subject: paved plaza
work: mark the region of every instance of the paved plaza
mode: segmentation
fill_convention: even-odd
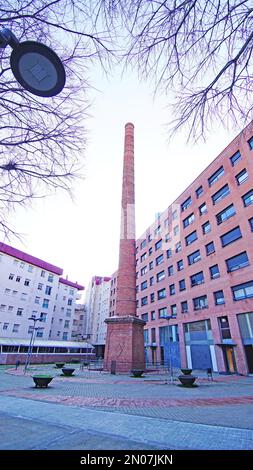
[[[7,450],[121,450],[157,450],[161,449],[180,450],[253,450],[253,376],[225,375],[213,374],[213,380],[208,379],[204,371],[193,371],[197,378],[195,387],[191,388],[181,387],[177,377],[181,371],[174,371],[174,380],[171,384],[167,373],[146,373],[142,378],[135,378],[128,375],[114,375],[105,372],[82,369],[75,363],[75,374],[70,377],[62,376],[62,372],[53,365],[33,366],[24,374],[23,367],[15,368],[0,367],[0,450]],[[32,375],[37,373],[53,374],[54,378],[47,388],[35,388]]]

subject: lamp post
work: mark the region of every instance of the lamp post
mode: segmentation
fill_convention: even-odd
[[[51,97],[56,95],[61,92],[65,85],[66,77],[63,65],[60,59],[54,51],[45,45],[35,41],[29,41],[19,42],[15,35],[7,28],[2,28],[0,31],[0,48],[4,49],[8,45],[13,49],[10,58],[10,63],[11,69],[16,79],[21,85],[25,89],[35,95],[43,97]]]
[[[34,323],[32,329],[31,337],[29,346],[27,356],[25,365],[24,369],[24,373],[26,372],[29,365],[31,356],[32,356],[32,352],[35,339],[35,332],[38,328],[35,327],[37,321],[42,321],[42,318],[39,317],[37,318],[33,316],[31,317],[29,317],[28,320],[33,320]]]
[[[173,372],[172,363],[171,346],[170,333],[169,326],[169,322],[171,319],[175,319],[177,317],[174,315],[171,315],[167,316],[163,316],[162,318],[166,319],[168,322],[168,347],[169,345],[168,352],[169,369],[170,379],[170,384],[173,384]]]

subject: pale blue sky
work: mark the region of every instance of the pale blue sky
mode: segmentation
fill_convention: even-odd
[[[117,269],[120,222],[121,185],[123,156],[124,130],[125,123],[132,121],[135,127],[136,210],[137,238],[153,222],[155,213],[162,212],[227,145],[238,134],[238,130],[213,129],[208,135],[206,142],[196,145],[186,143],[186,137],[182,132],[169,141],[166,123],[171,119],[166,106],[166,98],[160,94],[154,100],[151,87],[140,81],[134,73],[130,72],[122,77],[118,71],[109,78],[102,77],[98,67],[91,77],[92,84],[101,91],[91,90],[89,94],[92,101],[90,111],[91,117],[87,119],[88,137],[87,148],[83,155],[85,162],[85,180],[76,182],[74,190],[75,202],[60,192],[45,199],[34,203],[32,208],[23,209],[17,208],[13,218],[15,229],[23,234],[23,243],[15,239],[10,242],[13,246],[61,267],[70,280],[86,285],[93,275],[110,275]]]

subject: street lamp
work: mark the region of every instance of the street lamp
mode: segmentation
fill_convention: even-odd
[[[30,317],[29,316],[28,320],[33,320],[34,324],[32,328],[32,330],[30,342],[27,355],[26,361],[24,369],[24,373],[26,372],[29,365],[31,356],[32,356],[32,352],[35,339],[35,331],[39,328],[37,327],[36,329],[35,325],[37,321],[42,321],[42,318],[39,317],[37,318],[34,316]]]
[[[45,97],[51,97],[56,95],[61,92],[65,85],[66,77],[64,68],[60,59],[54,51],[45,45],[35,41],[25,41],[20,43],[12,31],[7,28],[2,28],[0,31],[0,48],[4,49],[8,45],[13,49],[10,58],[11,69],[17,81],[28,91],[38,96]]]
[[[169,368],[170,380],[170,384],[173,384],[173,372],[172,363],[171,346],[170,333],[169,326],[169,322],[171,319],[175,319],[177,317],[174,315],[171,315],[167,316],[163,316],[162,318],[167,320],[168,322],[168,347],[169,345],[168,352]]]

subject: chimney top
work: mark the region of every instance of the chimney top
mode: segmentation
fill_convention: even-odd
[[[130,122],[128,122],[127,124],[126,122],[125,128],[130,127],[134,128],[134,124]]]

